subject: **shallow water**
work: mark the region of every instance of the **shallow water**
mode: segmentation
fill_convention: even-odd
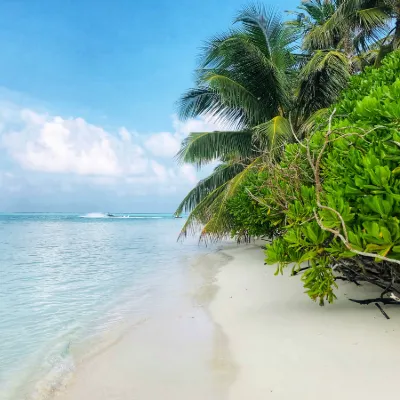
[[[88,350],[109,328],[125,322],[138,323],[146,317],[151,309],[155,309],[168,299],[182,277],[181,271],[190,259],[202,252],[208,252],[213,249],[198,246],[195,240],[178,243],[176,239],[183,222],[168,215],[156,214],[128,214],[111,217],[94,213],[85,215],[71,214],[0,214],[0,399],[42,399],[49,395],[63,377],[75,368],[78,358],[86,357]]]

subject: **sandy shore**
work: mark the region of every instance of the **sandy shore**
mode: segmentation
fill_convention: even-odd
[[[208,307],[216,293],[217,289],[214,283],[217,271],[231,258],[225,254],[220,253],[200,256],[195,262],[187,267],[183,281],[185,287],[178,288],[171,298],[161,308],[161,312],[149,315],[147,319],[126,329],[107,346],[88,359],[78,363],[72,377],[63,388],[57,390],[53,397],[58,400],[220,400],[227,400],[229,388],[235,378],[236,367],[231,361],[226,338],[220,328],[211,319]]]
[[[398,384],[396,378],[398,374],[397,355],[400,350],[400,307],[384,306],[391,319],[386,320],[375,305],[363,306],[350,302],[347,298],[369,298],[380,293],[370,287],[358,288],[351,284],[341,284],[338,293],[338,301],[332,305],[321,307],[309,300],[303,292],[302,285],[298,277],[274,276],[275,268],[263,265],[263,252],[254,246],[226,252],[234,258],[218,273],[217,282],[219,289],[211,306],[211,312],[214,319],[221,327],[228,339],[232,358],[239,368],[236,379],[229,389],[229,400],[288,399],[338,399],[342,400],[392,398],[398,398]]]
[[[400,349],[400,308],[384,307],[392,319],[386,320],[375,306],[362,306],[349,302],[346,297],[366,298],[378,293],[370,288],[357,288],[349,284],[342,284],[338,293],[339,300],[332,306],[321,307],[309,300],[304,293],[299,277],[273,276],[275,268],[263,265],[264,252],[258,247],[250,245],[230,248],[214,255],[203,256],[190,269],[190,278],[186,288],[162,314],[154,315],[142,324],[128,330],[111,345],[77,367],[75,374],[66,391],[55,397],[62,400],[188,400],[328,399],[353,400],[358,398],[375,400],[387,395],[397,399],[398,391],[396,377],[398,370],[396,355]]]

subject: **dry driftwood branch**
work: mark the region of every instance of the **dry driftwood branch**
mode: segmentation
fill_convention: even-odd
[[[390,298],[375,298],[373,299],[360,300],[354,299],[349,299],[350,301],[363,305],[367,305],[373,303],[380,303],[388,305],[400,305],[400,303]]]
[[[390,318],[387,314],[377,302],[376,301],[375,305],[381,312],[385,317],[386,319],[390,319]]]

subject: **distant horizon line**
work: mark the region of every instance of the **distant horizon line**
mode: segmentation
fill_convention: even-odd
[[[54,214],[61,213],[65,214],[92,213],[103,213],[103,211],[92,211],[88,212],[84,211],[78,211],[74,212],[70,211],[0,211],[0,214],[4,214],[23,213],[29,214],[44,213],[56,213]],[[126,211],[122,212],[113,212],[116,214],[174,214],[174,212],[131,212]]]

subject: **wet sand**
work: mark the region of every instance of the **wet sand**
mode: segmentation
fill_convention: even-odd
[[[170,307],[127,330],[112,344],[78,366],[65,389],[57,392],[54,398],[64,400],[132,400],[136,399],[145,400],[159,399],[172,400],[228,400],[228,389],[235,377],[236,371],[235,365],[231,362],[227,340],[219,326],[211,318],[207,307],[217,292],[214,282],[217,271],[231,258],[222,253],[199,257],[188,269],[187,285],[183,293],[177,293]]]

